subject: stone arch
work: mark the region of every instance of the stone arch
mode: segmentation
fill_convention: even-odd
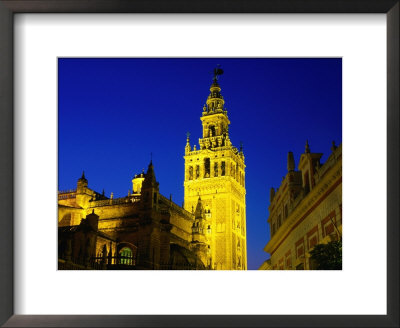
[[[132,243],[128,242],[124,242],[126,241],[122,242],[121,242],[117,244],[117,252],[119,253],[122,249],[126,247],[129,248],[136,253],[137,247],[137,246]]]
[[[193,166],[189,166],[189,173],[188,178],[189,180],[193,180]]]
[[[136,260],[137,250],[137,246],[129,242],[122,242],[117,245],[117,249],[119,261],[119,264],[133,265]]]
[[[209,128],[209,136],[212,137],[216,136],[216,129],[215,125],[210,125]]]

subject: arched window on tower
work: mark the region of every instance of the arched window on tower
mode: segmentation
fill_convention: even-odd
[[[193,180],[193,168],[191,165],[189,168],[189,180]]]
[[[222,161],[221,164],[221,176],[225,176],[225,161]]]
[[[215,162],[214,165],[214,176],[217,177],[218,175],[218,162]]]
[[[204,161],[204,176],[205,178],[209,178],[210,176],[210,158],[205,158]]]
[[[209,135],[210,137],[214,137],[216,134],[215,126],[213,125],[212,124],[209,128]]]

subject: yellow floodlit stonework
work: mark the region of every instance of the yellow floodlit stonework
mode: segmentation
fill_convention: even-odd
[[[232,146],[228,133],[229,121],[217,80],[220,70],[215,75],[201,118],[203,129],[203,136],[199,141],[199,150],[195,146],[191,149],[188,136],[185,153],[184,206],[180,206],[160,193],[152,161],[146,171],[135,175],[132,180],[132,188],[126,196],[115,198],[112,192],[109,197],[90,188],[84,173],[77,183],[76,190],[58,192],[58,237],[59,269],[101,269],[120,270],[124,269],[169,270],[194,270],[203,269],[226,270],[247,270],[245,179],[245,168],[243,151]]]
[[[247,270],[246,215],[245,165],[243,152],[232,145],[228,131],[230,122],[224,106],[224,101],[216,75],[210,88],[210,93],[204,106],[201,118],[202,126],[202,136],[199,140],[199,149],[195,146],[191,147],[188,133],[185,151],[184,207],[187,211],[196,213],[196,221],[194,225],[198,225],[199,234],[193,237],[198,247],[206,250],[203,262],[215,270]],[[200,216],[201,211],[205,214]]]

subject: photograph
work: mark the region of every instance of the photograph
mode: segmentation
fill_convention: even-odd
[[[58,222],[58,270],[342,270],[342,59],[338,57],[317,58],[171,58],[58,57],[57,61],[58,107]]]
[[[0,133],[1,214],[0,327],[146,327],[362,327],[398,327],[399,143],[399,0],[310,1],[292,0],[266,1],[130,1],[0,0],[0,110],[2,114]],[[104,281],[110,281],[118,288],[104,288]]]

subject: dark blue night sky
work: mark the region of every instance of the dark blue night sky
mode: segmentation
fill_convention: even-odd
[[[269,229],[267,223],[270,186],[278,187],[286,171],[287,151],[293,151],[297,165],[300,154],[304,151],[305,141],[309,140],[311,151],[324,153],[322,162],[328,157],[333,139],[338,144],[342,142],[342,59],[327,58],[323,59],[215,58],[211,59],[185,58],[170,59],[148,58],[84,59],[64,58],[59,60],[59,190],[75,189],[77,180],[84,169],[90,188],[100,192],[104,189],[107,196],[122,197],[128,195],[133,175],[147,168],[152,153],[156,176],[160,184],[160,192],[167,197],[171,194],[174,201],[181,205],[183,200],[184,162],[183,158],[187,132],[191,132],[191,145],[198,142],[202,132],[200,118],[212,81],[211,71],[219,63],[224,72],[219,80],[231,123],[229,131],[231,140],[236,147],[243,141],[246,167],[248,268],[256,270],[269,255],[262,250],[269,239]]]

